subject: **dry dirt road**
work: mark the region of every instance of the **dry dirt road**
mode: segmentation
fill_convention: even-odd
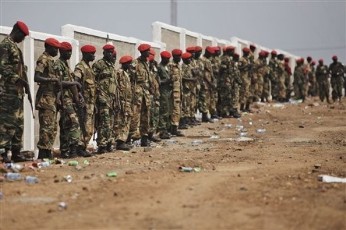
[[[39,184],[26,184],[24,180],[11,182],[6,181],[0,182],[2,196],[0,202],[0,229],[189,229],[293,229],[310,229],[341,230],[346,229],[346,183],[326,183],[318,180],[318,176],[322,174],[346,178],[346,102],[329,105],[312,99],[300,104],[276,104],[258,105],[254,114],[244,114],[240,120],[232,119],[223,119],[214,123],[203,124],[185,131],[186,137],[173,139],[148,149],[137,147],[129,152],[116,151],[87,159],[91,165],[82,164],[85,159],[78,158],[79,167],[58,164],[36,170],[26,169],[20,173],[24,176],[30,175],[39,178]],[[180,172],[179,166],[201,167],[199,172]],[[113,171],[117,172],[117,177],[107,177],[106,174]],[[73,181],[69,183],[63,178],[69,174]],[[59,202],[65,202],[66,208],[59,208]],[[257,129],[265,129],[265,133],[258,133]],[[203,142],[192,144],[196,139]],[[239,126],[243,126],[244,130],[239,131]]]

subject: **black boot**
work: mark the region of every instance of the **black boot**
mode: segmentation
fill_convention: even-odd
[[[209,118],[208,117],[207,113],[202,113],[202,122],[210,122]]]
[[[5,152],[1,154],[2,158],[2,162],[5,163],[11,163],[11,161],[8,157],[8,151],[10,150],[5,148]]]
[[[47,156],[46,149],[39,149],[38,155],[38,159],[42,159],[41,160],[45,158],[47,158]]]
[[[106,146],[98,146],[97,154],[103,154],[107,152],[107,150]]]
[[[87,151],[86,150],[84,146],[79,145],[77,148],[77,155],[81,157],[90,157],[93,155]]]
[[[161,131],[159,136],[161,140],[162,139],[170,139],[171,138],[169,134],[166,130],[162,130],[164,131]]]
[[[76,145],[72,145],[71,147],[70,145],[70,150],[68,154],[68,158],[74,158],[78,157],[77,150],[77,146]]]
[[[247,103],[245,109],[246,112],[251,113],[253,112],[250,110],[250,103]]]
[[[106,148],[108,152],[113,152],[113,144],[110,142],[108,142]]]
[[[149,147],[150,145],[149,139],[147,135],[143,135],[141,138],[141,146],[144,147]]]
[[[187,120],[185,117],[180,119],[179,129],[188,129],[189,127],[188,123],[187,125]]]
[[[239,111],[236,109],[232,109],[230,112],[231,116],[234,118],[240,118],[241,116],[241,114],[237,112]]]
[[[178,131],[178,127],[174,125],[172,125],[171,130],[171,134],[177,136],[181,137],[184,136],[185,136],[182,132]]]
[[[63,151],[61,151],[60,156],[62,158],[66,159],[70,158],[70,154],[69,156],[70,152],[65,150]]]
[[[240,111],[243,112],[244,112],[244,104],[242,102],[240,105]]]
[[[124,142],[125,141],[118,140],[117,142],[116,149],[118,150],[122,150],[127,151],[131,150],[132,147]]]
[[[20,149],[16,148],[12,148],[12,155],[11,160],[16,163],[17,162],[24,162],[30,160],[28,159],[27,159],[20,154]]]
[[[150,141],[152,141],[156,143],[158,142],[162,142],[160,141],[162,140],[154,136],[154,133],[150,132],[152,133],[149,133],[148,137]]]

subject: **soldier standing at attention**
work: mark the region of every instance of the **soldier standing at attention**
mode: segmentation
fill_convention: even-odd
[[[20,151],[22,147],[22,140],[24,125],[24,118],[23,103],[24,93],[29,94],[29,85],[27,79],[24,79],[25,69],[23,57],[22,53],[17,44],[22,42],[25,37],[29,35],[29,30],[25,22],[17,21],[12,30],[9,36],[5,37],[3,41],[0,44],[0,148],[4,148],[5,152],[1,154],[3,163],[9,163],[11,162],[8,157],[8,151],[12,151],[12,161],[17,162],[22,162],[26,160],[23,156],[20,155]]]
[[[323,64],[323,59],[321,59],[318,61],[319,63],[316,69],[316,79],[318,84],[319,92],[319,97],[321,101],[322,103],[326,97],[327,102],[330,103],[329,94],[330,90],[329,77],[329,71],[328,66]]]
[[[171,76],[169,72],[168,65],[171,57],[171,53],[167,51],[163,51],[160,53],[161,61],[158,66],[158,72],[160,96],[160,100],[159,123],[158,127],[161,139],[170,139],[169,132],[171,128],[171,120],[172,108],[173,104],[172,102],[173,82]]]
[[[54,57],[57,56],[60,45],[59,41],[53,38],[47,38],[45,41],[45,50],[43,54],[39,57],[36,63],[35,73],[34,80],[38,83],[39,87],[36,96],[36,101],[35,106],[38,111],[39,115],[39,140],[37,144],[39,151],[38,155],[38,159],[49,158],[51,159],[52,157],[51,149],[54,143],[57,133],[57,95],[60,89],[59,83],[59,79],[56,74],[53,68],[54,62]]]
[[[115,115],[115,125],[113,130],[115,135],[116,143],[116,150],[122,150],[127,151],[131,149],[131,146],[126,143],[129,133],[130,126],[131,122],[131,119],[133,115],[132,107],[133,93],[131,82],[131,77],[129,76],[133,74],[131,68],[133,68],[131,64],[133,60],[131,56],[124,56],[120,58],[119,62],[121,66],[116,75],[117,83],[118,102],[117,105],[119,106],[118,111]]]
[[[118,103],[118,98],[116,98],[116,72],[115,68],[116,54],[115,48],[112,44],[107,44],[103,46],[103,58],[95,62],[92,67],[95,74],[95,80],[97,87],[96,100],[97,114],[94,115],[97,120],[98,125],[97,130],[97,141],[98,149],[97,153],[102,154],[108,152],[112,152],[113,138],[113,127],[111,127],[112,122],[111,120],[113,111],[115,111],[114,103]]]
[[[82,96],[78,92],[78,88],[81,88],[81,86],[78,82],[74,81],[68,62],[71,56],[72,52],[72,47],[70,43],[66,42],[62,42],[59,49],[60,55],[59,59],[56,60],[53,67],[55,72],[60,80],[61,88],[60,95],[58,98],[58,105],[60,109],[60,119],[59,123],[60,129],[60,149],[62,158],[71,158],[79,156],[85,157],[89,157],[92,155],[90,153],[83,151],[83,144],[80,139],[81,133],[80,126],[78,118],[76,111],[77,107],[81,107],[85,106]]]
[[[251,81],[249,74],[249,69],[251,69],[252,65],[249,60],[249,57],[250,49],[246,47],[242,49],[243,53],[243,57],[241,57],[238,63],[238,67],[240,71],[241,81],[242,79],[242,85],[240,91],[240,110],[244,112],[250,112],[250,102],[252,98],[251,97],[250,89]]]
[[[338,57],[334,55],[332,58],[333,62],[330,64],[329,69],[331,76],[332,96],[332,98],[334,102],[338,100],[341,102],[342,92],[344,77],[344,66],[340,63],[342,62],[338,62]]]
[[[305,85],[306,78],[305,76],[304,59],[302,58],[296,60],[296,64],[297,64],[294,71],[294,83],[293,81],[295,97],[297,99],[302,99],[304,103],[306,97],[304,85]]]
[[[141,139],[141,146],[143,147],[150,146],[150,143],[148,137],[150,125],[150,97],[149,86],[150,72],[148,63],[148,59],[150,54],[151,45],[143,43],[138,48],[141,54],[134,62],[135,68],[135,75],[133,83],[134,85],[134,101],[133,113],[134,115],[131,122],[131,126],[130,130],[129,139],[135,134],[139,131]]]
[[[88,143],[92,137],[94,128],[94,109],[96,98],[96,92],[95,75],[90,65],[93,60],[94,62],[96,49],[93,45],[85,45],[81,47],[82,59],[75,67],[73,75],[74,75],[74,80],[78,82],[82,85],[82,89],[81,89],[85,104],[85,110],[83,115],[84,121],[80,120],[82,128],[84,125],[85,129],[83,134],[81,137],[82,141],[84,144],[84,152],[86,149]]]

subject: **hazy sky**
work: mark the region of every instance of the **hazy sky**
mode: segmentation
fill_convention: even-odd
[[[272,49],[281,49],[296,55],[305,57],[309,55],[315,59],[324,58],[326,63],[331,62],[331,55],[338,55],[341,62],[346,63],[346,0],[342,1],[329,0],[325,1],[314,1],[310,0],[300,1],[289,1],[273,0],[269,1],[253,0],[234,1],[230,0],[178,0],[178,25],[192,31],[224,39],[229,39],[234,36],[257,43]],[[60,35],[61,25],[72,24],[121,35],[134,37],[144,40],[152,41],[151,25],[155,20],[170,24],[170,0],[107,0],[94,1],[64,0],[0,0],[0,26],[11,26],[18,20],[24,20],[32,30]]]

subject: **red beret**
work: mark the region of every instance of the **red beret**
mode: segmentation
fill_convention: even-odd
[[[20,21],[17,21],[16,24],[21,31],[25,34],[25,36],[29,35],[29,30],[27,26],[24,22]]]
[[[182,54],[182,59],[186,60],[187,59],[191,58],[192,57],[191,53],[187,52],[186,52]]]
[[[337,60],[338,58],[335,54],[332,58],[332,60]]]
[[[319,59],[319,62],[322,63],[323,63],[323,59]]]
[[[216,51],[220,51],[221,50],[220,46],[215,46],[214,49]]]
[[[261,52],[260,50],[259,56],[264,57],[266,56],[266,52],[262,50]]]
[[[233,56],[233,57],[238,58],[239,58],[239,54],[238,53],[234,53]]]
[[[272,50],[271,53],[273,55],[277,55],[277,52],[274,50]]]
[[[311,64],[314,65],[317,63],[314,61],[312,61]]]
[[[96,48],[94,46],[90,45],[85,45],[81,47],[81,52],[86,53],[94,53],[96,52]]]
[[[149,50],[151,47],[149,44],[142,43],[144,44],[139,45],[138,48],[139,51],[142,52]]]
[[[155,56],[150,54],[148,58],[148,61],[151,61],[149,62],[153,61]]]
[[[172,51],[172,55],[177,56],[181,56],[182,54],[182,50],[178,49],[173,49]]]
[[[115,47],[111,44],[107,44],[103,46],[103,50],[115,50]]]
[[[226,49],[227,51],[231,51],[235,50],[235,47],[233,46],[227,46]]]
[[[250,49],[246,47],[245,47],[241,50],[245,53],[249,53],[250,51]]]
[[[60,42],[54,38],[48,38],[45,40],[45,44],[49,45],[56,48],[60,48]]]
[[[131,56],[127,55],[123,56],[122,56],[119,61],[120,64],[123,64],[128,62],[132,62],[133,58]]]
[[[169,58],[167,59],[171,58],[171,53],[167,51],[163,51],[160,53],[161,57],[165,58]]]
[[[202,47],[198,46],[195,46],[195,52],[199,52],[202,51]]]
[[[210,54],[214,54],[215,52],[215,48],[211,46],[207,46],[206,48],[206,52],[207,50]]]
[[[192,53],[196,52],[196,50],[194,46],[190,46],[192,47],[187,47],[186,50],[187,52]]]
[[[61,44],[60,42],[60,45],[59,49],[62,50],[68,51],[72,51],[72,45],[68,42],[62,42]]]

